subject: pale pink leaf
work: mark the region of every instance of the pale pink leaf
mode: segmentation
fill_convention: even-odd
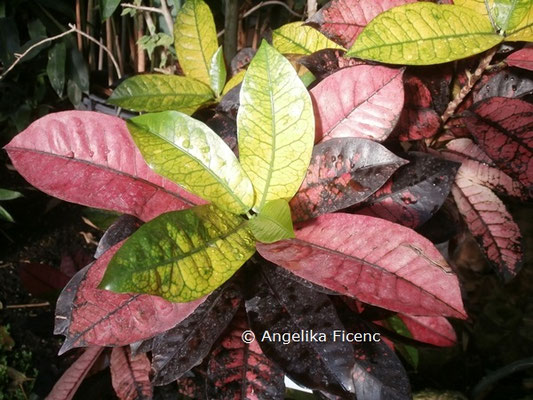
[[[426,316],[417,316],[402,314],[398,314],[398,316],[404,323],[414,339],[423,342],[443,347],[447,347],[455,345],[457,342],[456,334],[450,322],[444,317]]]

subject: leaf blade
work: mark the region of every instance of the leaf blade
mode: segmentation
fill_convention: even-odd
[[[60,98],[62,96],[65,84],[66,50],[66,44],[62,41],[57,43],[50,49],[48,53],[47,74],[50,81],[52,87]]]
[[[279,240],[293,238],[294,234],[289,203],[284,199],[280,199],[269,201],[255,218],[250,219],[248,223],[253,234],[258,241],[265,243],[272,243]]]
[[[214,92],[217,97],[221,94],[226,82],[227,74],[223,53],[223,49],[221,45],[213,56],[211,60],[209,73],[210,79],[210,86]]]
[[[300,21],[286,24],[277,29],[272,32],[272,46],[282,54],[296,54],[309,55],[317,51],[328,48],[333,49],[343,49],[343,47],[330,40],[316,29],[305,25]]]
[[[127,347],[116,347],[112,349],[110,360],[110,368],[113,388],[118,396],[121,400],[128,400],[147,399],[152,397],[152,388],[149,377],[150,369],[150,362],[145,353],[132,356],[130,349]]]

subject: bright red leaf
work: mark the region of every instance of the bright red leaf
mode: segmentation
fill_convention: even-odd
[[[67,111],[48,115],[38,120],[17,136],[5,147],[17,171],[32,185],[52,196],[68,201],[93,207],[117,211],[134,215],[144,220],[149,220],[166,211],[183,209],[205,202],[166,179],[154,173],[146,164],[131,138],[124,121],[119,118],[95,112],[75,111]]]
[[[526,69],[533,72],[533,47],[526,47],[513,53],[504,60],[508,65],[521,68]]]
[[[399,314],[398,316],[404,323],[411,334],[413,339],[423,342],[443,347],[454,346],[457,342],[457,338],[454,330],[452,326],[446,318],[442,317],[413,316],[411,315]]]
[[[150,362],[147,356],[143,353],[132,356],[128,347],[114,347],[111,353],[110,365],[112,384],[116,394],[122,400],[147,400],[152,399],[152,388],[149,377],[150,369]]]
[[[403,106],[404,96],[402,78],[403,70],[389,68],[381,66],[359,65],[340,70],[322,81],[310,91],[314,107],[316,123],[316,142],[338,137],[358,137],[380,141],[385,140],[397,123]]]
[[[263,257],[286,268],[298,276],[337,292],[383,308],[415,315],[465,317],[458,280],[433,244],[412,230],[384,220],[367,216],[338,213],[324,215],[301,225],[295,232],[297,238],[278,242],[269,245],[258,243],[257,249]]]

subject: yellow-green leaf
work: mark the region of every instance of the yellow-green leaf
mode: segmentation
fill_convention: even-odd
[[[224,60],[222,47],[221,45],[213,56],[211,61],[210,72],[210,85],[216,96],[220,96],[225,84],[227,76],[226,68]]]
[[[239,153],[241,164],[253,183],[255,194],[254,210],[259,212],[268,201],[284,198],[291,198],[297,191],[306,173],[310,160],[314,141],[315,129],[313,111],[310,96],[291,64],[276,50],[264,40],[245,74],[240,93],[240,105],[237,117]]]
[[[266,203],[260,213],[249,221],[249,225],[254,236],[259,241],[265,243],[272,243],[280,240],[293,238],[295,237],[289,204],[286,199],[277,199]]]
[[[502,31],[508,34],[513,33],[533,6],[533,0],[455,0],[453,4],[472,9],[478,13],[492,19],[498,31]]]
[[[182,113],[171,111],[153,114],[145,114],[131,119],[128,123],[128,128],[136,144],[149,166],[156,172],[181,185],[193,193],[215,204],[222,209],[238,214],[244,214],[252,207],[254,199],[252,184],[232,151],[216,133],[203,123]]]
[[[194,79],[180,76],[166,75],[149,74],[135,76],[124,81],[114,90],[107,102],[130,110],[139,111],[152,112],[172,110],[180,111],[187,114],[191,114],[201,106],[208,103],[214,99],[214,93],[208,86]]]
[[[317,30],[309,26],[303,25],[303,21],[286,24],[272,32],[272,44],[278,51],[284,54],[297,54],[308,55],[317,51],[329,48],[334,49],[344,49],[343,47],[332,41]]]
[[[177,15],[174,30],[175,47],[179,63],[186,76],[194,78],[208,85],[210,84],[210,73],[211,61],[218,47],[217,35],[215,26],[213,16],[207,4],[201,0],[187,0]]]
[[[226,94],[232,89],[241,83],[243,79],[246,72],[245,70],[241,70],[230,78],[228,82],[226,84],[222,93],[222,96]]]
[[[507,41],[524,41],[533,42],[533,1],[529,0],[529,10],[527,14],[517,26],[514,30],[510,31],[505,39]]]
[[[167,300],[175,302],[186,302],[194,300],[213,291],[233,275],[255,252],[255,241],[247,225],[247,221],[241,217],[225,212],[212,205],[204,205],[190,209],[163,214],[139,228],[122,246],[111,260],[99,287],[116,292],[142,293],[160,296]]]
[[[418,2],[393,8],[379,15],[369,23],[361,33],[346,55],[394,64],[423,65],[443,63],[467,57],[484,51],[501,42],[503,38],[494,31],[490,22],[487,18],[470,9],[454,5],[439,5],[427,2]]]

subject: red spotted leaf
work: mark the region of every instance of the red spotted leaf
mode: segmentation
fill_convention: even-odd
[[[72,399],[83,380],[104,349],[103,347],[89,347],[84,352],[63,374],[59,380],[57,381],[52,390],[46,398],[46,400],[68,400]]]
[[[480,146],[502,171],[515,178],[531,190],[533,185],[533,104],[521,100],[499,97],[492,97],[477,103],[471,108],[467,118],[465,118],[466,127],[475,138]]]
[[[531,71],[533,71],[533,47],[526,47],[522,49],[515,52],[506,58],[505,61],[509,66],[517,67]]]
[[[299,190],[290,202],[293,220],[302,221],[322,214],[339,210],[360,202],[364,200],[382,186],[396,170],[407,162],[392,153],[379,143],[369,140],[357,138],[336,138],[319,144],[314,147],[310,165],[305,178]]]
[[[227,330],[209,356],[207,374],[207,396],[211,399],[225,399],[244,400],[248,399],[261,400],[280,400],[284,398],[285,388],[282,371],[268,358],[264,355],[256,340],[248,344],[242,340],[242,335],[249,327],[244,312],[239,312]]]
[[[205,202],[177,185],[154,173],[146,164],[131,138],[124,121],[119,118],[94,112],[76,111],[68,111],[46,115],[38,120],[17,136],[5,147],[17,171],[31,184],[50,195],[68,201],[93,207],[117,211],[134,215],[143,220],[149,220],[166,211],[183,209]]]
[[[455,184],[452,188],[452,193],[458,208],[470,231],[497,272],[505,281],[509,281],[517,274],[521,267],[523,257],[521,243],[521,236],[519,228],[499,198],[487,187],[472,181],[460,171],[456,178]]]
[[[395,311],[416,315],[465,317],[458,280],[440,253],[429,241],[410,229],[384,220],[367,216],[338,213],[322,215],[311,221],[301,224],[295,232],[296,238],[267,245],[258,243],[257,249],[263,257],[314,283],[348,296],[356,298],[364,302]]]
[[[317,25],[320,31],[333,40],[347,48],[351,47],[357,37],[366,25],[379,14],[393,7],[417,1],[415,0],[332,0],[323,7],[308,21]]]
[[[322,80],[327,76],[340,69],[365,63],[366,62],[353,58],[344,58],[345,51],[338,49],[324,49],[302,57],[297,61],[303,65],[313,73],[317,80]]]
[[[188,303],[171,303],[155,296],[122,294],[96,289],[102,278],[106,267],[112,257],[124,242],[121,242],[102,255],[98,260],[78,272],[67,285],[57,301],[54,334],[64,335],[66,339],[60,351],[60,355],[74,347],[82,347],[91,345],[110,346],[121,346],[145,339],[172,328],[178,323],[183,320],[203,302],[204,298]]]
[[[411,152],[404,156],[410,163],[398,170],[389,182],[368,199],[362,207],[352,209],[359,214],[373,216],[395,222],[413,229],[418,228],[432,217],[440,208],[446,199],[449,193],[459,166],[457,163],[448,161],[423,153]]]
[[[310,91],[314,107],[316,123],[316,142],[339,137],[358,137],[382,141],[391,133],[399,118],[403,105],[404,96],[402,78],[403,70],[379,66],[359,65],[353,67],[345,68],[327,77]]]
[[[436,346],[446,347],[453,346],[457,343],[457,338],[454,329],[447,319],[443,317],[437,317],[415,316],[403,314],[399,314],[398,316],[403,322],[411,334],[413,339],[426,343],[432,344]]]
[[[494,165],[494,163],[486,153],[470,139],[464,138],[453,140],[447,144],[445,149],[441,151],[441,154],[448,159],[463,163],[460,172],[470,180],[490,188],[498,193],[520,198],[526,200],[530,194],[522,184],[512,178]]]
[[[110,367],[113,387],[120,400],[147,400],[152,399],[152,388],[149,377],[150,369],[150,362],[146,354],[139,354],[132,356],[128,347],[114,347],[111,353],[110,362]]]
[[[530,73],[525,71],[510,69],[505,69],[505,70],[492,74],[483,75],[481,83],[476,86],[480,89],[473,91],[473,102],[476,103],[486,98],[495,97],[520,98],[533,93],[533,79],[531,79]]]
[[[404,77],[405,104],[394,132],[398,134],[401,141],[416,140],[432,137],[440,127],[441,121],[440,117],[432,107],[432,102],[431,93],[421,80],[414,76]]]
[[[205,392],[206,380],[206,371],[205,360],[201,365],[192,369],[188,373],[177,380],[178,389],[178,393],[183,396],[187,399],[198,399],[198,400],[206,398]]]

